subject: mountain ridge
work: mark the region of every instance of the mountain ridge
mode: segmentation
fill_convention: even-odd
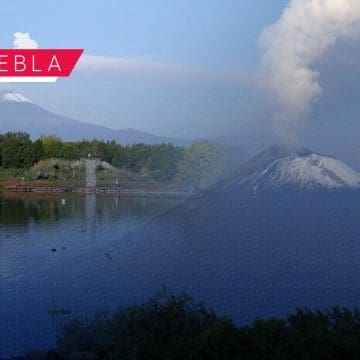
[[[44,135],[55,135],[66,141],[78,141],[84,139],[92,139],[96,138],[100,140],[115,140],[122,144],[144,143],[148,144],[171,143],[175,145],[187,145],[192,142],[187,139],[164,137],[131,128],[125,129],[110,129],[105,126],[73,119],[56,114],[41,107],[33,103],[23,95],[9,90],[4,90],[0,92],[0,132],[3,133],[10,131],[20,131],[29,133],[32,139],[36,139]]]
[[[329,156],[321,155],[304,147],[287,147],[276,145],[263,151],[243,164],[238,170],[238,174],[226,183],[225,187],[231,187],[235,186],[252,190],[253,195],[260,189],[273,189],[287,186],[300,190],[312,189],[321,187],[329,190],[337,188],[360,188],[360,173],[359,173],[339,160]]]

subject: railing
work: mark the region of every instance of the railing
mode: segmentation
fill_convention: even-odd
[[[85,186],[84,181],[61,181],[57,180],[51,181],[47,180],[27,181],[22,181],[15,179],[10,179],[8,180],[0,180],[0,184],[8,191],[24,192],[47,193],[78,192],[87,193],[91,192],[100,193],[116,194],[129,193],[158,192],[187,192],[184,188],[175,184],[154,183],[140,182],[121,182],[115,185],[105,181],[98,182],[97,186],[91,187]]]

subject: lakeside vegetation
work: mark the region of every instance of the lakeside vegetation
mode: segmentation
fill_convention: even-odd
[[[99,158],[102,162],[98,169],[98,180],[141,181],[172,182],[198,189],[206,189],[222,177],[227,176],[234,164],[234,159],[230,150],[224,148],[218,144],[208,141],[195,142],[191,147],[175,146],[169,143],[150,145],[145,144],[121,145],[114,141],[86,140],[70,142],[62,140],[55,136],[44,136],[32,142],[28,134],[20,132],[10,132],[0,135],[0,179],[19,178],[27,180],[43,179],[56,180],[80,180],[84,178],[85,169],[84,164],[79,159],[88,157],[88,153],[95,158]]]
[[[274,318],[265,320],[257,319],[250,325],[236,326],[230,318],[218,315],[212,310],[207,309],[200,303],[195,303],[187,294],[173,295],[165,290],[141,304],[120,308],[113,312],[99,311],[94,317],[73,319],[62,327],[58,335],[56,349],[48,353],[46,359],[60,359],[75,358],[74,353],[81,359],[81,354],[87,354],[88,358],[109,359],[221,359],[268,360],[354,359],[358,359],[360,352],[360,311],[347,309],[338,307],[328,311],[314,311],[307,309],[298,309],[284,319]]]

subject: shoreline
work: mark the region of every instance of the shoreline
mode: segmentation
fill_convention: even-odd
[[[121,196],[130,196],[155,197],[159,196],[182,197],[186,197],[194,195],[184,188],[174,184],[156,183],[125,182],[114,185],[102,182],[98,186],[92,187],[88,187],[84,186],[83,182],[77,181],[50,181],[36,180],[2,179],[0,181],[0,192],[22,193],[43,194],[64,194],[68,193],[81,194],[97,194]]]

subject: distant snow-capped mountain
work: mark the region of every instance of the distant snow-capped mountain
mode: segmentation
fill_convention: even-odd
[[[55,135],[66,141],[73,141],[85,139],[114,140],[122,144],[144,143],[149,144],[167,143],[171,142],[175,145],[183,145],[190,142],[183,139],[162,137],[145,132],[133,129],[124,129],[118,130],[112,129],[99,125],[80,121],[64,117],[53,113],[33,103],[23,95],[12,91],[4,90],[0,92],[0,133],[4,133],[10,131],[21,131],[29,133],[32,138],[35,139],[43,135]]]
[[[22,95],[21,94],[10,91],[9,91],[4,90],[0,91],[0,102],[7,102],[26,103],[30,103],[32,102]]]
[[[342,162],[334,158],[318,154],[305,148],[291,148],[279,146],[273,146],[246,162],[239,170],[238,175],[226,184],[229,186],[239,186],[250,189],[254,193],[261,189],[270,188],[291,187],[303,190],[308,189],[323,188],[327,189],[350,188],[360,188],[360,174]]]

